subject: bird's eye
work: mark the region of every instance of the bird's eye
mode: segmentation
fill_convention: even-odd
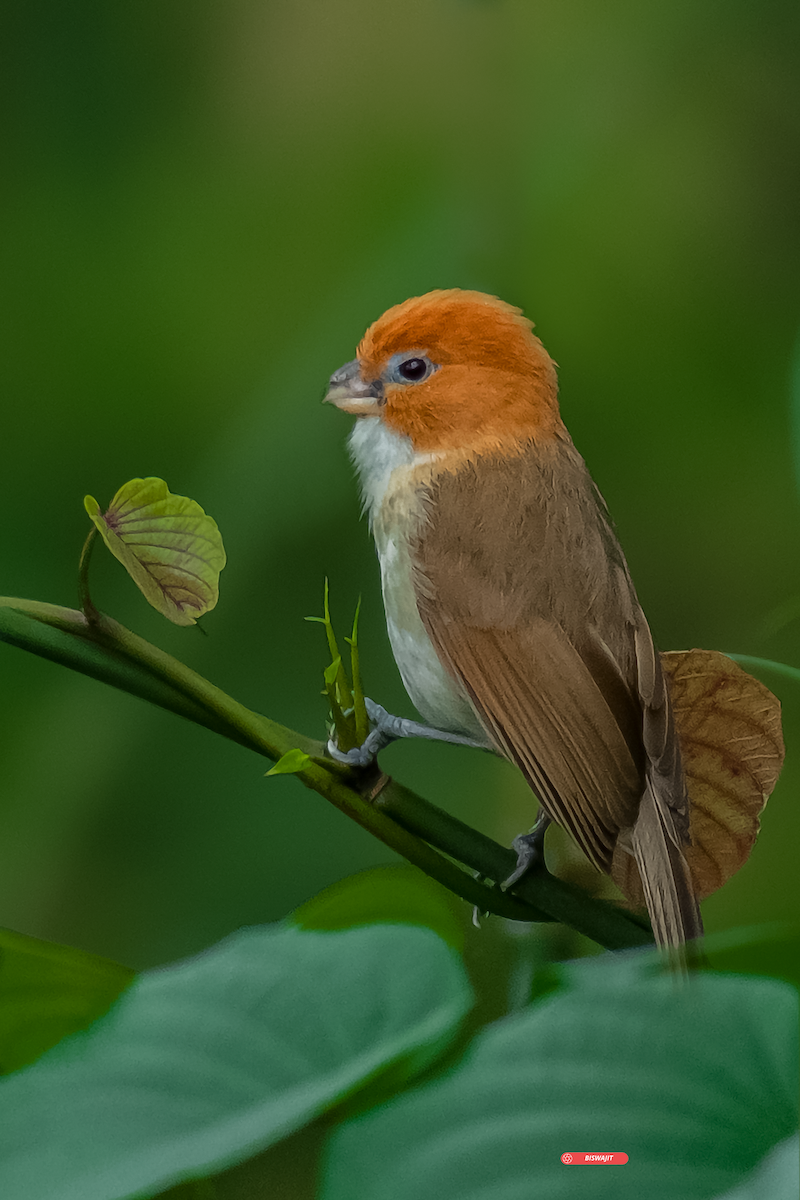
[[[400,384],[407,383],[419,383],[430,377],[439,368],[421,351],[415,351],[396,354],[390,359],[385,372],[384,377],[387,382]]]
[[[418,358],[410,358],[398,365],[398,374],[404,379],[410,382],[418,382],[426,375],[428,367],[424,359]]]

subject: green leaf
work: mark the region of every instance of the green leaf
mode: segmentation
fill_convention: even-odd
[[[358,642],[358,623],[361,601],[357,604],[351,637],[345,639],[351,647],[351,661],[352,685],[348,678],[338,646],[330,615],[329,600],[329,585],[326,577],[324,589],[324,614],[323,618],[307,617],[306,620],[322,624],[325,629],[331,663],[324,671],[325,693],[328,697],[332,719],[335,727],[337,744],[343,752],[361,745],[369,732],[369,722],[366,711],[360,673]]]
[[[87,1031],[61,1043],[32,1066],[0,1081],[0,1195],[18,1200],[112,1200],[155,1193],[188,1178],[210,1174],[249,1157],[291,1133],[402,1062],[411,1075],[423,1070],[449,1047],[471,1003],[471,993],[460,960],[429,930],[385,925],[331,933],[306,932],[284,926],[245,930],[186,963],[140,975],[108,1014]]]
[[[117,493],[104,515],[97,502],[91,495],[84,498],[85,508],[111,552],[123,565],[150,604],[176,625],[191,625],[217,604],[219,574],[225,565],[226,557],[217,525],[196,502],[188,498],[171,494],[163,480],[150,477],[128,481]]]
[[[331,619],[329,605],[329,582],[326,576],[324,583],[323,617],[306,617],[306,621],[321,623],[324,627],[332,664],[338,662],[341,669],[341,657]]]
[[[576,985],[482,1031],[456,1069],[339,1128],[330,1140],[321,1200],[527,1200],[534,1195],[560,1200],[591,1194],[594,1200],[636,1200],[655,1193],[659,1200],[700,1200],[737,1185],[773,1145],[794,1131],[797,1120],[797,996],[793,989],[776,981],[698,973],[683,981],[668,974],[645,975],[630,965],[635,956],[607,956],[583,967]],[[629,1163],[576,1177],[560,1160],[569,1152],[626,1152]]]
[[[324,623],[331,659],[334,660],[341,657],[338,647],[330,616],[329,601],[329,582],[326,576],[324,583]]]
[[[703,955],[713,970],[741,974],[767,976],[785,981],[800,989],[800,930],[796,925],[775,923],[770,925],[750,927],[707,936],[703,941]]]
[[[765,1157],[754,1171],[741,1185],[719,1197],[715,1200],[796,1200],[800,1190],[800,1166],[798,1162],[800,1147],[797,1136],[786,1139],[774,1147]]]
[[[336,685],[339,678],[342,665],[342,661],[340,657],[336,657],[324,671],[323,676],[327,691],[336,702],[339,703],[339,697],[336,693]]]
[[[312,761],[309,755],[298,749],[293,749],[285,753],[265,775],[268,776],[284,774],[292,774],[304,770]]]
[[[9,930],[0,929],[0,1074],[14,1071],[32,1062],[66,1036],[84,1028],[105,1012],[134,978],[134,971],[112,961],[69,947],[44,941]]]
[[[288,920],[302,929],[331,930],[350,928],[378,922],[397,922],[424,926],[431,929],[458,952],[463,951],[466,906],[448,890],[413,866],[398,864],[367,869],[335,883],[297,908]]]

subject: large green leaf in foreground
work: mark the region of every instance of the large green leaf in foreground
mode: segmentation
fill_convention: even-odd
[[[329,930],[351,928],[380,922],[420,925],[431,929],[456,950],[463,952],[465,919],[469,920],[469,911],[460,899],[412,865],[400,863],[369,868],[334,883],[304,903],[290,915],[290,923],[305,929]]]
[[[340,932],[310,932],[282,926],[243,931],[213,950],[177,966],[141,974],[107,1015],[90,1028],[61,1043],[31,1066],[0,1081],[0,1195],[19,1200],[107,1200],[160,1191],[180,1179],[211,1173],[248,1157],[295,1130],[384,1071],[404,1062],[407,1075],[423,1069],[450,1043],[472,1001],[460,959],[432,931],[398,925],[378,925]]]
[[[797,994],[789,985],[771,980],[700,973],[687,980],[645,974],[632,963],[607,957],[574,973],[571,987],[483,1031],[460,1064],[436,1081],[344,1125],[331,1136],[322,1200],[530,1200],[534,1195],[559,1200],[591,1195],[592,1200],[699,1200],[735,1187],[776,1142],[793,1133],[797,1122]],[[560,1155],[569,1152],[627,1152],[630,1161],[624,1166],[565,1166]]]
[[[743,1183],[715,1200],[796,1200],[800,1192],[800,1141],[796,1135],[786,1139],[774,1147]]]
[[[15,1070],[33,1061],[61,1039],[85,1027],[107,1010],[134,978],[134,971],[119,964],[74,948],[44,941],[9,930],[0,929],[0,1075]]]

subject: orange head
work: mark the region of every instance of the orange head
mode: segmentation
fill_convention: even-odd
[[[391,429],[410,438],[417,452],[438,452],[550,439],[560,431],[555,365],[520,310],[492,296],[478,292],[454,289],[433,291],[388,309],[367,331],[358,348],[357,358],[332,376],[327,400],[357,416],[380,416]]]

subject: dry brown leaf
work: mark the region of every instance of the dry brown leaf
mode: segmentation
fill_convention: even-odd
[[[779,776],[784,756],[780,702],[765,686],[720,652],[696,650],[662,653],[661,658],[670,689],[690,800],[690,845],[684,849],[699,900],[719,889],[748,859],[758,832],[760,814]],[[613,879],[633,903],[645,903],[633,856],[620,851],[614,855]]]

